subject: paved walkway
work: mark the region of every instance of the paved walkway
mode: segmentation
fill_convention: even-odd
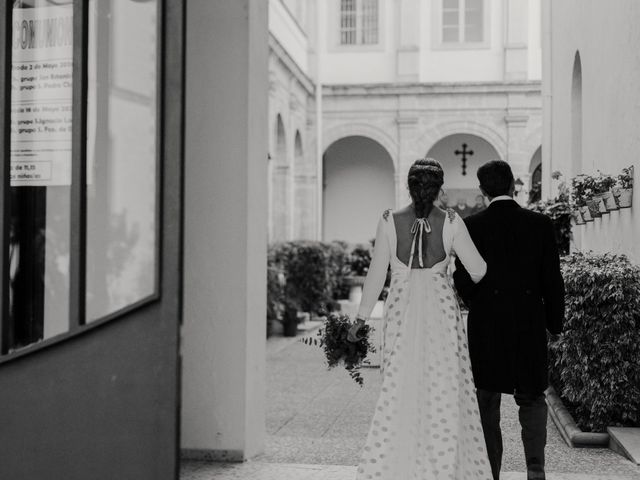
[[[360,389],[341,368],[327,372],[320,348],[307,346],[295,340],[276,337],[268,341],[267,396],[267,440],[265,454],[243,465],[224,464],[220,465],[192,462],[183,464],[181,480],[229,480],[238,478],[256,480],[350,480],[355,478],[355,469],[375,405],[381,380],[378,369],[364,369],[365,387]],[[573,449],[566,446],[550,419],[547,452],[548,480],[640,480],[640,468],[608,449]],[[504,396],[502,422],[505,447],[503,465],[504,472],[521,472],[525,470],[516,409],[512,397]],[[502,480],[525,480],[525,475],[516,473],[504,473]]]

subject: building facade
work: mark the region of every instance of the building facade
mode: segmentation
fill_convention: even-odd
[[[372,236],[372,227],[381,211],[407,202],[406,173],[414,159],[430,155],[443,162],[448,205],[473,205],[479,193],[475,174],[479,165],[494,158],[507,160],[524,186],[521,200],[526,199],[534,171],[540,165],[542,128],[540,0],[397,0],[332,0],[321,2],[271,0],[269,4],[271,49],[269,114],[271,138],[270,183],[270,240],[302,238],[364,242]]]
[[[636,45],[640,39],[640,32],[635,21],[640,14],[640,5],[632,0],[623,0],[614,4],[592,0],[588,1],[570,0],[559,2],[545,0],[543,4],[544,58],[543,78],[544,122],[543,186],[546,194],[553,194],[555,186],[549,172],[560,171],[566,180],[580,174],[595,174],[599,171],[617,176],[623,168],[634,165],[637,176],[638,169],[637,153],[640,143],[636,126],[640,120],[640,96],[636,80],[640,74],[640,67]],[[637,213],[640,199],[635,195],[632,208],[614,211],[585,225],[573,227],[575,248],[601,253],[608,252],[627,254],[635,263],[640,262],[640,224]]]

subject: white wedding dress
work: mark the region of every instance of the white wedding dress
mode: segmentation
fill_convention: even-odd
[[[357,473],[357,480],[379,479],[386,480],[491,480],[492,476],[485,445],[470,364],[465,327],[447,272],[451,254],[455,253],[476,282],[486,274],[486,264],[475,247],[461,218],[449,210],[439,233],[423,220],[414,222],[411,255],[406,265],[396,255],[397,239],[393,213],[386,211],[378,223],[374,253],[364,286],[359,315],[368,319],[385,282],[387,267],[391,266],[391,285],[384,309],[382,359],[383,384]],[[427,243],[435,235],[441,235],[446,257],[429,268],[412,268],[414,256],[422,258],[421,238]]]

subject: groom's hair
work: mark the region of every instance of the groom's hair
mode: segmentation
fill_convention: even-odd
[[[503,195],[509,195],[514,178],[511,168],[507,162],[500,160],[493,160],[486,163],[479,168],[477,172],[477,176],[482,189],[489,197],[494,198]]]

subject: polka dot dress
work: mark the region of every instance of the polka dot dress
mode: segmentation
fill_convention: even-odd
[[[447,260],[429,269],[409,269],[397,260],[392,263],[392,279],[384,316],[381,372],[384,378],[372,423],[357,471],[357,480],[381,479],[388,480],[491,480],[492,476],[485,445],[470,364],[465,328],[455,296],[446,273]]]

